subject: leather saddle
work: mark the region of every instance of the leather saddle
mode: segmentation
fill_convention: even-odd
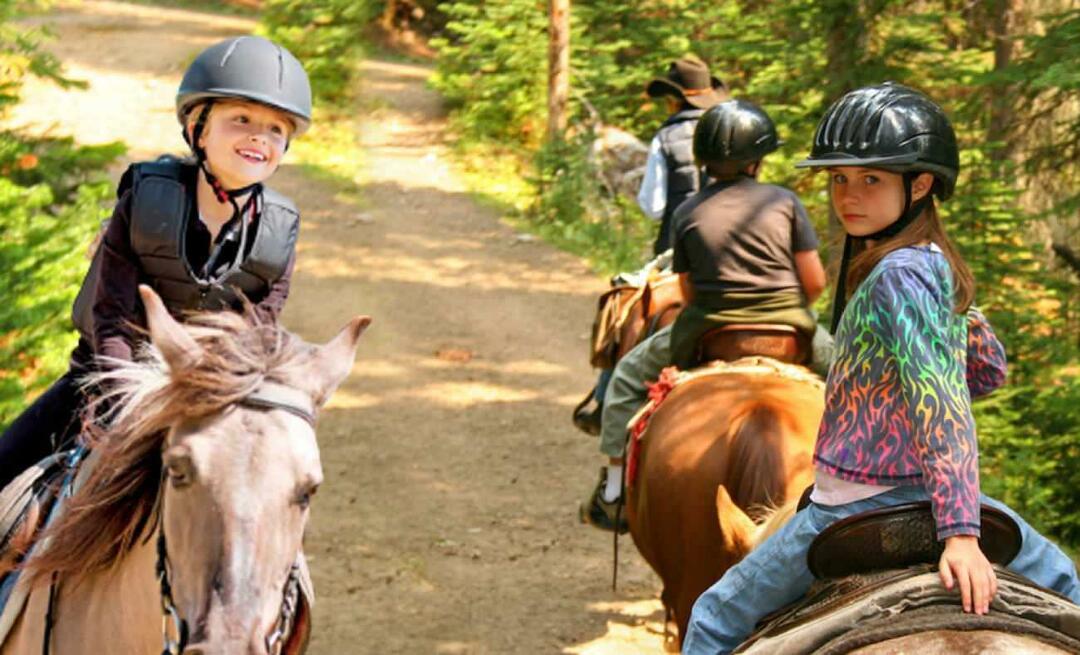
[[[835,578],[889,569],[903,568],[919,564],[937,564],[945,544],[937,540],[934,521],[929,500],[883,508],[851,516],[834,523],[820,533],[811,545],[808,554],[808,567],[817,579]],[[1022,542],[1019,527],[1009,515],[993,507],[982,505],[981,510],[981,528],[980,547],[991,563],[1006,567],[1019,552]]]
[[[710,330],[699,339],[697,360],[701,362],[716,361],[733,361],[750,356],[765,356],[788,364],[802,364],[808,361],[811,351],[810,339],[798,329],[792,326],[775,324],[732,324]]]
[[[957,610],[958,595],[942,586],[935,567],[944,546],[937,539],[929,500],[887,507],[848,517],[824,529],[813,542],[808,553],[808,567],[817,579],[803,598],[763,619],[755,633],[734,652],[750,655],[837,655],[901,636],[935,630],[985,630],[1031,636],[1069,652],[1080,652],[1080,609],[1065,598],[1044,589],[1004,568],[1019,552],[1022,540],[1018,525],[1008,514],[990,506],[982,505],[980,547],[994,565],[1000,586],[990,615],[965,614]]]

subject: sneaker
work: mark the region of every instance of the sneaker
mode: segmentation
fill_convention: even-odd
[[[606,483],[607,471],[606,467],[600,467],[600,480],[587,500],[579,504],[579,518],[582,523],[588,524],[605,531],[613,532],[617,530],[620,535],[628,532],[629,528],[624,511],[619,512],[620,498],[610,502],[605,500],[602,493]],[[618,521],[615,520],[618,513]]]
[[[601,419],[603,406],[592,399],[587,403],[575,409],[573,416],[573,422],[576,427],[587,434],[595,436],[600,434],[601,428]]]

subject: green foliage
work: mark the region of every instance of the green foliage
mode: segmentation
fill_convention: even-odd
[[[100,180],[99,170],[123,151],[121,146],[74,147],[70,139],[39,141],[24,139],[10,133],[0,133],[0,171],[13,171],[0,178],[0,269],[6,272],[0,278],[0,369],[0,426],[9,423],[25,403],[29,393],[39,390],[66,370],[67,357],[76,339],[68,316],[76,292],[89,263],[85,255],[89,241],[105,214],[102,204],[112,193],[111,184]]]
[[[334,102],[344,102],[348,97],[362,52],[361,32],[378,14],[382,4],[369,0],[323,0],[316,2],[301,0],[267,0],[262,11],[262,30],[267,37],[285,46],[302,62],[310,78],[315,96],[319,99]]]
[[[67,356],[76,339],[67,314],[88,264],[84,252],[104,213],[102,202],[112,193],[108,183],[102,181],[103,168],[125,150],[120,144],[77,148],[72,139],[32,138],[9,131],[0,131],[0,268],[4,273],[0,278],[0,427],[8,424],[27,401],[27,397],[60,375],[67,366]],[[62,76],[58,61],[38,49],[43,33],[39,30],[26,30],[11,23],[17,9],[33,3],[0,2],[0,113],[16,102],[24,75],[37,75],[67,86],[79,84]]]
[[[46,0],[29,0],[18,2],[11,0],[0,0],[0,116],[12,105],[18,101],[19,91],[26,74],[50,80],[64,87],[83,87],[83,83],[66,78],[61,74],[60,65],[55,56],[40,50],[40,43],[48,37],[48,32],[42,28],[29,28],[12,24],[13,20],[26,11],[45,8],[50,3]]]
[[[1045,33],[1027,36],[1024,40],[1025,49],[1023,57],[1002,75],[1022,95],[1029,118],[1023,125],[1029,130],[1045,130],[1044,134],[1032,143],[1025,160],[1027,171],[1046,178],[1045,187],[1056,196],[1050,212],[1062,217],[1074,217],[1080,210],[1080,112],[1076,109],[1080,101],[1080,75],[1075,64],[1080,57],[1080,8],[1045,16]]]
[[[1080,544],[1080,513],[1075,512],[1080,500],[1080,444],[1077,440],[1076,426],[1080,425],[1080,376],[1075,368],[1037,386],[1021,387],[999,394],[980,407],[976,415],[983,449],[982,464],[982,485],[985,492],[1002,500],[1031,520],[1036,527],[1054,535],[1073,546]]]
[[[469,139],[487,138],[537,146],[543,132],[543,110],[546,105],[547,19],[545,3],[534,0],[473,0],[468,2],[451,2],[441,5],[440,9],[448,18],[445,37],[432,40],[431,45],[439,51],[438,69],[432,79],[432,85],[442,93],[457,116],[456,124]]]
[[[537,174],[531,181],[536,189],[536,199],[529,214],[535,230],[548,241],[588,259],[600,270],[624,270],[639,267],[642,257],[642,244],[655,237],[656,223],[647,219],[624,198],[612,195],[596,185],[597,172],[588,155],[592,135],[586,132],[569,141],[558,141],[546,144],[537,151],[535,167]]]
[[[1046,252],[1047,235],[1080,252],[1080,79],[1074,62],[1080,59],[1080,9],[1061,1],[1059,12],[1036,16],[1028,6],[1007,20],[1008,2],[865,0],[598,0],[572,4],[571,68],[573,134],[566,143],[541,145],[546,108],[546,3],[529,0],[456,0],[441,5],[450,20],[439,48],[437,86],[451,100],[455,125],[463,138],[496,140],[532,151],[534,200],[528,219],[538,233],[589,257],[600,266],[629,266],[652,238],[652,228],[625,200],[613,200],[599,187],[587,159],[586,99],[602,120],[649,140],[667,113],[663,102],[644,95],[647,80],[663,74],[670,61],[691,52],[705,59],[734,95],[762,104],[777,123],[785,145],[767,159],[762,178],[794,188],[803,198],[820,233],[837,234],[836,225],[829,225],[824,179],[798,173],[790,164],[806,155],[817,119],[843,91],[889,79],[921,89],[944,106],[960,138],[962,169],[956,196],[941,207],[948,229],[975,273],[978,299],[1007,348],[1012,368],[1009,387],[978,408],[985,486],[1031,516],[1035,523],[1073,544],[1080,544],[1080,518],[1076,514],[1080,392],[1076,382],[1080,368],[1080,280]],[[1022,44],[1012,59],[1002,55],[1002,44]]]

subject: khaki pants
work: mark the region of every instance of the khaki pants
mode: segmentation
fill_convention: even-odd
[[[600,439],[600,451],[610,457],[623,457],[625,449],[628,423],[648,398],[648,384],[657,380],[662,369],[671,365],[671,325],[661,329],[626,354],[616,365],[604,399]]]

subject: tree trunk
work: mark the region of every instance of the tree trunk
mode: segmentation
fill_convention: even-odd
[[[1077,276],[1080,276],[1080,255],[1074,252],[1070,247],[1063,243],[1054,242],[1051,247],[1053,251],[1070,267]]]
[[[1012,62],[1015,51],[1015,41],[1020,15],[1023,9],[1023,0],[992,0],[989,9],[991,13],[991,34],[994,50],[994,72],[1006,70]],[[1014,108],[1012,103],[1013,85],[1002,84],[991,87],[991,96],[989,100],[990,117],[987,136],[991,142],[1001,142],[1003,147],[995,152],[995,160],[1004,161],[1009,159],[1014,149],[1012,134],[1012,127],[1014,119]]]
[[[549,140],[561,140],[567,125],[567,107],[569,91],[569,62],[570,0],[549,0],[550,36],[549,50],[548,117],[547,135]]]
[[[858,74],[861,53],[865,52],[862,42],[867,38],[868,26],[863,18],[859,0],[831,0],[824,4],[822,11],[823,28],[826,35],[826,59],[829,76],[823,83],[826,93],[820,114],[834,101],[840,98],[843,94],[856,88],[856,78]],[[827,231],[827,270],[831,278],[838,274],[845,238],[845,232],[834,210],[830,198]],[[837,281],[833,279],[834,290]]]

